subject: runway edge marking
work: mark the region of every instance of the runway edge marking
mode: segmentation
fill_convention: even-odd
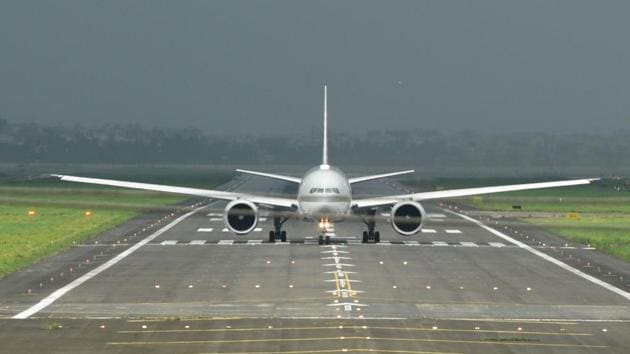
[[[471,222],[497,236],[515,245],[560,267],[584,279],[602,287],[623,297],[628,300],[630,300],[630,293],[627,292],[608,283],[583,272],[561,261],[535,249],[530,246],[510,237],[503,233],[490,227],[475,219],[465,215],[445,209],[448,212],[456,215]]]
[[[98,267],[92,270],[52,293],[48,296],[36,304],[12,317],[12,319],[26,319],[47,307],[53,303],[65,294],[114,265],[137,250],[173,227],[191,215],[206,207],[206,205],[204,205],[179,217],[167,225],[140,241],[134,245]]]

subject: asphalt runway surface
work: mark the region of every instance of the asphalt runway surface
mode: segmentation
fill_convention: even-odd
[[[531,226],[463,210],[455,205],[423,203],[429,215],[423,232],[413,236],[398,236],[388,224],[377,225],[382,244],[360,244],[363,225],[358,222],[337,223],[330,231],[334,242],[330,245],[318,246],[316,224],[295,219],[285,223],[288,243],[268,243],[271,217],[260,221],[259,229],[243,237],[225,231],[221,216],[224,203],[199,200],[189,206],[192,211],[148,213],[106,232],[83,245],[79,245],[0,280],[0,352],[13,353],[47,352],[57,353],[329,353],[344,352],[429,353],[626,353],[630,351],[629,265],[598,253],[587,245],[568,243]],[[284,183],[256,177],[239,177],[225,185],[224,189],[271,194],[291,192]],[[355,193],[364,195],[401,193],[400,185],[380,182],[369,182],[356,186]]]

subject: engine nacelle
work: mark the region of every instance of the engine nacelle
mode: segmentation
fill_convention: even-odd
[[[425,211],[420,203],[409,201],[404,201],[396,204],[392,207],[391,216],[392,227],[400,234],[406,236],[415,234],[421,230],[423,220],[425,215]]]
[[[249,201],[243,200],[234,200],[227,204],[224,214],[224,220],[225,224],[230,231],[240,235],[247,234],[254,230],[258,222],[258,213],[256,205]]]

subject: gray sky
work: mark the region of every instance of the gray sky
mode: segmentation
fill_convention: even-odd
[[[15,121],[103,123],[107,122],[137,122],[153,126],[195,126],[211,132],[303,132],[321,125],[321,85],[328,82],[331,128],[349,131],[387,128],[476,129],[482,131],[611,131],[630,128],[630,1],[378,1],[16,1],[0,1],[0,116]]]

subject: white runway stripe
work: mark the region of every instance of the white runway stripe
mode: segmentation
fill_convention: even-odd
[[[228,228],[224,228],[223,227],[222,232],[229,232],[229,229]]]
[[[403,241],[404,244],[410,246],[418,246],[420,245],[418,241]]]
[[[472,242],[463,241],[459,243],[461,244],[461,245],[465,247],[479,247],[476,243]]]
[[[232,245],[234,242],[234,240],[221,240],[217,243],[220,245]]]
[[[436,230],[434,229],[421,229],[421,232],[424,233],[436,233]]]
[[[179,242],[176,240],[166,240],[161,242],[161,245],[175,245]]]
[[[443,241],[434,241],[431,243],[435,246],[448,246],[448,243]]]
[[[502,247],[506,247],[506,245],[500,242],[488,242],[488,244],[492,247],[496,247],[500,248]]]
[[[213,228],[199,228],[198,227],[197,232],[212,232],[213,230]]]
[[[431,219],[438,218],[446,218],[446,216],[445,214],[437,213],[429,213],[428,212],[427,217]]]
[[[68,292],[113,266],[120,261],[133,253],[141,247],[158,237],[191,215],[192,215],[206,206],[203,206],[181,216],[149,236],[140,241],[103,264],[92,270],[49,295],[36,304],[14,316],[11,318],[18,319],[26,319],[47,307],[53,303]]]
[[[248,244],[256,245],[257,244],[261,244],[262,242],[262,240],[248,240],[247,243]]]
[[[194,240],[190,241],[189,245],[202,245],[206,243],[206,240]]]
[[[210,218],[210,221],[213,222],[217,221],[221,221],[224,219],[222,218]]]
[[[445,232],[449,234],[461,234],[462,232],[460,230],[456,229],[446,229]]]
[[[447,210],[444,211],[457,215],[464,219],[469,221],[497,236],[525,250],[578,276],[590,282],[617,294],[630,301],[630,293],[625,291],[599,279],[585,273],[561,261],[535,249],[530,246],[512,238],[501,232],[484,224],[481,222],[468,216]]]
[[[252,231],[255,232],[261,232],[262,230],[262,228],[256,228]]]

